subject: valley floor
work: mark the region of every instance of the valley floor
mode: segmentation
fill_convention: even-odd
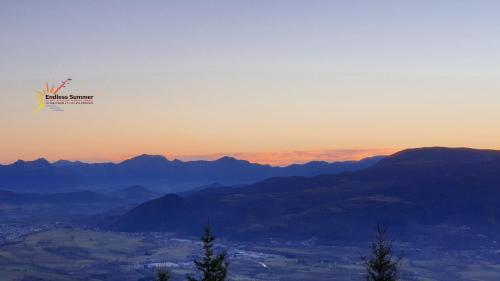
[[[185,276],[193,271],[192,261],[200,254],[201,244],[195,239],[182,239],[165,233],[133,234],[110,232],[104,232],[54,224],[34,227],[26,229],[19,226],[1,226],[2,237],[6,237],[0,246],[0,280],[48,280],[52,281],[75,280],[120,280],[124,281],[151,280],[156,268],[165,266],[175,274],[173,280],[185,280]],[[230,280],[295,280],[299,281],[336,280],[364,280],[360,257],[368,252],[369,244],[352,246],[338,245],[317,245],[313,239],[306,241],[285,243],[272,241],[253,243],[242,243],[220,240],[217,246],[218,250],[227,249],[230,257]],[[443,281],[477,280],[486,281],[500,280],[499,249],[487,249],[443,251],[430,247],[419,247],[409,244],[396,244],[396,251],[404,254],[404,280]]]

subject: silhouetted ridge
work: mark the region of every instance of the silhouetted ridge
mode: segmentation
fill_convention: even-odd
[[[60,160],[59,160],[58,161],[51,163],[54,165],[59,167],[70,166],[74,166],[85,165],[86,163],[79,161]]]
[[[31,161],[18,160],[11,165],[17,166],[21,166],[38,167],[46,167],[51,165],[49,161],[44,158],[41,158]]]
[[[187,194],[182,202],[162,200],[154,202],[154,208],[140,208],[124,215],[115,226],[118,230],[151,231],[158,230],[187,232],[210,217],[211,222],[222,234],[238,238],[277,237],[288,239],[303,239],[314,237],[329,239],[351,239],[362,237],[367,225],[384,224],[390,225],[403,233],[417,225],[447,225],[458,227],[465,225],[478,229],[495,226],[500,216],[500,151],[459,148],[443,148],[435,147],[405,150],[388,157],[369,169],[336,174],[328,174],[310,177],[275,177],[237,188],[209,188]],[[169,224],[172,220],[179,221],[176,225]],[[143,224],[142,220],[148,220],[152,224]]]
[[[32,161],[18,161],[9,165],[0,166],[0,189],[16,190],[21,189],[39,192],[44,191],[66,191],[70,188],[87,189],[94,189],[95,185],[106,187],[126,186],[138,184],[158,189],[166,186],[173,187],[172,192],[180,192],[194,186],[200,186],[219,181],[223,185],[236,185],[252,183],[271,177],[282,176],[310,176],[322,174],[333,174],[348,171],[355,171],[369,167],[378,162],[381,158],[370,158],[357,161],[335,162],[331,163],[321,162],[316,162],[300,165],[293,165],[286,167],[276,167],[252,163],[245,160],[239,160],[232,157],[225,157],[212,161],[201,160],[184,162],[179,160],[170,161],[162,155],[148,155],[144,154],[118,163],[84,163],[76,161],[59,160],[53,164],[44,159]]]
[[[466,148],[457,148],[435,147],[429,147],[425,148],[409,149],[398,152],[384,159],[377,164],[377,166],[392,165],[396,164],[401,165],[401,164],[420,165],[428,165],[447,164],[451,165],[480,162],[486,162],[496,160],[500,160],[500,151],[492,150],[481,150]]]
[[[244,160],[240,160],[233,157],[228,156],[224,156],[220,158],[215,160],[215,162],[230,162],[228,163],[235,162],[242,162],[249,163],[248,161]]]
[[[162,164],[169,163],[168,159],[165,157],[161,155],[153,155],[144,154],[125,160],[120,163],[121,164],[145,164],[149,165],[154,164]]]

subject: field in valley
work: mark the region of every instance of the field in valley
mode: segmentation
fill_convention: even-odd
[[[173,272],[174,280],[185,280],[185,276],[193,272],[192,261],[200,254],[201,245],[198,241],[190,239],[180,239],[168,234],[153,233],[147,234],[131,234],[86,230],[68,227],[61,227],[32,233],[17,240],[4,242],[0,247],[0,272],[1,280],[49,280],[53,281],[80,280],[151,280],[156,268],[165,267]],[[315,240],[291,243],[275,242],[271,241],[248,244],[220,240],[217,246],[218,250],[228,249],[230,259],[230,280],[303,280],[363,280],[363,270],[359,258],[366,253],[369,245],[353,246],[315,245]],[[491,281],[500,279],[500,267],[495,259],[496,253],[489,250],[443,252],[430,248],[418,249],[406,244],[397,244],[397,250],[403,253],[405,258],[403,265],[405,280],[445,281],[450,280],[472,280]]]

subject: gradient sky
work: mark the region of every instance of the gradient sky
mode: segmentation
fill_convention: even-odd
[[[488,148],[500,148],[500,1],[421,0],[417,1],[292,1],[236,1],[13,1],[0,1],[0,163],[8,163],[20,158],[77,159],[89,161],[119,160],[142,153],[162,154],[170,158],[211,158],[226,154],[265,163],[282,164],[318,159],[327,160],[346,159],[422,146],[462,146]],[[41,89],[46,80],[55,84],[70,76],[74,79],[65,91],[72,94],[95,96],[95,104],[87,106],[66,106],[64,112],[52,112],[45,109],[34,115],[36,105],[35,92]]]

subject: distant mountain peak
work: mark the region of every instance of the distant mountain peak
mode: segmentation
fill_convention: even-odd
[[[142,154],[141,155],[131,158],[132,159],[151,159],[160,160],[164,160],[168,161],[168,160],[165,156],[161,155]]]
[[[61,160],[56,161],[52,163],[53,165],[61,167],[64,166],[71,166],[84,165],[85,163],[80,161],[76,161],[64,160],[61,159]]]
[[[230,156],[225,156],[221,157],[215,161],[237,161],[239,160],[235,158]]]
[[[164,156],[162,155],[157,155],[141,154],[141,155],[122,161],[121,164],[132,163],[147,163],[145,162],[152,163],[166,163],[170,161]]]
[[[224,156],[220,158],[213,161],[213,162],[220,163],[250,163],[250,162],[246,160],[242,160],[229,156]]]
[[[32,161],[18,160],[17,161],[12,164],[14,165],[19,165],[38,166],[49,166],[51,165],[49,161],[44,158],[39,158],[37,159]]]

